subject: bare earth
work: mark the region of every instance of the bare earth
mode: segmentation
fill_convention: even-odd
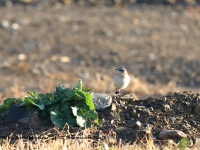
[[[103,6],[89,7],[67,6],[56,5],[49,7],[36,7],[17,5],[13,7],[1,7],[0,12],[0,98],[1,101],[8,97],[20,97],[25,96],[27,91],[33,90],[40,93],[52,92],[56,86],[61,84],[67,87],[73,86],[79,78],[82,78],[85,87],[90,88],[97,92],[109,93],[114,94],[113,79],[116,67],[123,66],[127,69],[131,77],[131,82],[128,88],[122,92],[135,94],[137,99],[141,99],[147,96],[165,95],[177,91],[192,91],[192,93],[199,93],[200,83],[200,7],[187,7],[189,8],[147,5],[137,5],[130,7],[109,7]],[[181,93],[174,96],[178,103],[173,104],[166,102],[174,110],[178,104],[187,114],[181,114],[180,117],[188,117],[193,114],[193,104],[188,108],[179,101],[184,97]],[[194,122],[188,123],[193,126],[195,131],[189,134],[195,137],[199,137],[199,126],[200,122],[198,117],[194,115]],[[188,94],[192,103],[195,98],[195,104],[199,103],[199,94],[193,95]],[[10,130],[0,137],[5,137],[9,134],[16,128],[16,124],[10,124]],[[163,103],[158,100],[158,104],[153,102],[156,98],[149,103],[154,104],[156,110]],[[1,120],[1,129],[3,132],[8,124]],[[119,123],[119,126],[128,127],[136,122],[130,123]],[[103,127],[114,128],[112,124],[103,123]],[[38,131],[37,127],[29,130],[31,134]],[[122,109],[124,115],[131,110],[125,110],[124,105],[120,110]],[[154,131],[156,136],[161,129],[154,125],[157,130]],[[162,113],[170,119],[168,114],[173,114],[173,112]],[[175,128],[174,124],[165,128],[170,129]],[[133,102],[133,105],[144,105],[138,102]],[[22,128],[21,131],[27,133],[27,129]],[[183,126],[176,128],[183,130]],[[161,124],[162,129],[166,125]],[[157,114],[152,113],[155,118]],[[182,120],[178,118],[180,124]],[[101,114],[100,117],[106,117]],[[187,97],[183,100],[187,101]],[[119,113],[117,108],[116,113]]]

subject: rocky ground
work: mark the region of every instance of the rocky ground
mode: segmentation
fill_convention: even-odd
[[[113,96],[113,101],[111,106],[103,110],[98,110],[99,118],[99,126],[94,128],[87,129],[73,128],[60,130],[52,127],[53,125],[48,118],[37,118],[32,117],[30,121],[25,124],[13,122],[8,122],[2,117],[0,120],[0,138],[4,139],[8,137],[13,141],[19,138],[30,139],[28,140],[40,138],[48,140],[48,139],[65,138],[81,138],[90,139],[94,141],[98,141],[102,144],[105,140],[111,145],[116,144],[120,141],[123,143],[132,143],[137,141],[144,140],[144,137],[150,137],[156,141],[160,141],[161,143],[170,139],[175,140],[176,143],[182,139],[180,138],[187,137],[190,141],[190,146],[200,146],[197,142],[200,138],[200,121],[199,117],[200,109],[200,98],[199,94],[194,94],[190,92],[185,92],[183,93],[176,93],[168,95],[161,97],[149,97],[145,99],[141,99],[139,100],[127,98],[126,96],[120,98]],[[183,134],[174,134],[167,136],[162,137],[160,132],[164,130],[177,130]]]
[[[181,5],[174,6],[168,5],[135,5],[118,7],[118,6],[111,7],[99,5],[95,6],[87,6],[81,7],[77,5],[64,6],[59,3],[48,7],[41,5],[12,5],[8,3],[5,7],[1,7],[0,12],[0,96],[1,100],[9,97],[20,97],[25,96],[27,91],[33,90],[40,93],[49,92],[53,91],[57,85],[62,84],[67,87],[73,86],[79,78],[82,78],[85,87],[92,88],[94,91],[114,94],[113,77],[115,73],[114,69],[119,66],[126,67],[131,77],[131,82],[128,88],[122,92],[136,95],[136,99],[118,98],[114,96],[112,106],[103,111],[99,111],[100,127],[87,131],[94,134],[83,135],[92,139],[107,139],[114,143],[120,139],[124,142],[132,142],[145,134],[149,134],[154,139],[159,139],[159,134],[161,130],[178,130],[182,131],[190,137],[194,142],[200,135],[199,105],[200,69],[200,52],[199,48],[200,30],[200,10],[198,5],[184,7]],[[10,137],[14,139],[20,135],[26,138],[32,139],[36,137],[50,138],[55,138],[62,137],[62,132],[52,127],[48,120],[43,120],[42,125],[38,126],[31,124],[27,125],[16,123],[9,123],[2,118],[0,120],[0,138]],[[77,129],[72,129],[71,133],[67,135],[74,137],[74,133],[84,134],[88,132],[77,132]],[[190,92],[183,93],[185,90]],[[174,93],[176,90],[181,92]]]

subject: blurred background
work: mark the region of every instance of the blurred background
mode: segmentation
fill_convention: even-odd
[[[131,82],[128,88],[122,91],[126,93],[134,93],[138,99],[150,95],[158,95],[165,94],[176,91],[188,91],[199,92],[200,82],[200,0],[98,0],[0,0],[0,100],[10,97],[21,97],[27,95],[27,91],[35,91],[39,93],[49,92],[53,92],[56,86],[61,85],[72,88],[79,78],[83,78],[83,83],[85,87],[93,89],[95,92],[114,93],[113,78],[115,73],[115,68],[121,66],[125,67],[131,76]]]

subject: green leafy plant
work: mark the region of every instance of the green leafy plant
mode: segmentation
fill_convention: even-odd
[[[35,106],[38,110],[39,114],[41,117],[45,117],[50,116],[50,118],[53,124],[57,127],[63,128],[66,125],[72,126],[89,127],[93,125],[98,125],[98,115],[96,111],[95,110],[94,105],[92,99],[91,90],[83,87],[82,80],[80,79],[76,85],[71,89],[60,86],[56,87],[56,89],[54,93],[37,94],[31,91],[27,93],[30,95],[21,99],[17,98],[8,98],[4,100],[2,105],[0,107],[0,113],[5,111],[12,105],[10,104],[16,103],[20,105],[21,106],[26,106],[30,105]]]
[[[177,147],[181,150],[184,150],[188,147],[190,146],[190,142],[187,138],[183,138],[177,143]]]

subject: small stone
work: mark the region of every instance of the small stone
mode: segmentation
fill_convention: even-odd
[[[6,28],[8,28],[10,25],[9,21],[5,20],[4,19],[1,23],[1,27]]]
[[[186,125],[187,128],[191,128],[191,126],[188,122]]]
[[[20,27],[18,23],[13,23],[11,27],[13,28],[11,29],[18,30]]]
[[[60,62],[65,63],[67,63],[71,61],[69,57],[65,56],[61,56],[63,57],[60,57]]]
[[[28,57],[24,54],[19,54],[18,57],[19,60],[24,60]]]
[[[114,103],[112,103],[111,108],[112,111],[115,111],[116,109],[116,104]]]
[[[173,124],[175,122],[176,118],[177,117],[170,117],[170,120]]]
[[[167,99],[166,97],[163,97],[163,100],[164,102],[168,100]]]
[[[135,125],[138,127],[142,127],[140,126],[142,125],[140,121],[136,121]]]
[[[44,139],[48,139],[49,138],[48,135],[44,134],[43,137]]]
[[[125,132],[129,130],[131,130],[131,128],[127,127],[117,127],[115,130],[115,132],[119,133],[120,132]]]
[[[153,107],[150,107],[149,110],[152,111],[154,110]]]
[[[164,108],[169,109],[170,109],[170,106],[168,105],[164,105]]]
[[[177,139],[178,137],[178,139],[182,138],[187,137],[187,134],[186,134],[179,130],[165,130],[161,131],[159,135],[159,139],[163,140],[172,139]]]

